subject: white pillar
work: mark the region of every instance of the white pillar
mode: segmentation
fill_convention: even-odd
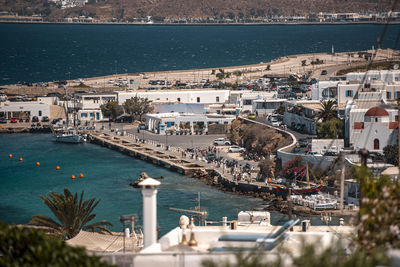
[[[138,185],[142,187],[143,203],[143,226],[144,232],[143,230],[144,240],[144,248],[146,248],[157,242],[157,230],[156,232],[157,222],[157,187],[161,184],[156,180],[151,178],[147,178]]]

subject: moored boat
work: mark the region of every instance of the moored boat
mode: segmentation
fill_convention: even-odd
[[[65,130],[54,131],[56,132],[53,135],[54,141],[58,142],[67,143],[82,143],[86,141],[85,138],[74,129],[67,129]]]

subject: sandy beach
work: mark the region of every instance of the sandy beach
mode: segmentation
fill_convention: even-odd
[[[161,89],[162,85],[150,85],[149,80],[165,80],[173,85],[178,81],[182,83],[191,84],[195,87],[204,79],[211,81],[221,81],[227,83],[240,83],[250,80],[257,79],[265,75],[289,76],[290,75],[302,75],[312,70],[311,77],[322,80],[327,79],[337,71],[343,69],[356,65],[366,64],[367,62],[364,57],[359,57],[358,51],[351,52],[303,54],[286,56],[274,60],[270,62],[261,62],[257,64],[237,66],[212,68],[168,71],[137,73],[122,73],[111,75],[98,77],[86,78],[83,83],[88,87],[79,87],[79,82],[72,80],[68,80],[65,88],[58,88],[57,84],[51,83],[46,87],[20,85],[4,85],[2,91],[7,94],[26,94],[30,96],[44,95],[50,92],[56,92],[65,93],[65,89],[70,93],[74,91],[87,91],[96,90],[96,92],[103,92],[145,89],[151,87],[154,89]],[[383,61],[392,59],[399,56],[399,51],[388,49],[378,51],[374,61]],[[116,86],[110,80],[132,80],[135,82],[124,87]],[[229,77],[219,80],[216,75],[220,69],[231,75]],[[321,76],[321,70],[328,70],[328,75]],[[318,60],[324,63],[320,64],[311,64],[312,61]],[[363,51],[365,52],[373,54],[373,50]]]

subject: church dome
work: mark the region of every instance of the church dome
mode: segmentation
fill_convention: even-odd
[[[372,107],[374,108],[370,108],[365,114],[365,116],[379,117],[388,116],[389,116],[389,114],[385,109],[377,107]]]

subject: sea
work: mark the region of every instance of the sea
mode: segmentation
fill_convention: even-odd
[[[353,25],[281,25],[259,26],[209,26],[89,25],[21,24],[0,24],[0,85],[28,82],[81,78],[119,73],[127,73],[229,66],[266,62],[282,56],[303,53],[332,52],[332,46],[336,52],[371,49],[384,32],[384,26],[371,24]],[[75,145],[54,143],[49,134],[1,134],[0,139],[0,220],[8,223],[27,224],[35,214],[52,215],[39,197],[53,191],[60,192],[66,187],[73,192],[85,191],[85,198],[96,198],[102,200],[95,210],[97,220],[107,220],[113,223],[112,231],[122,231],[122,226],[119,219],[121,215],[135,214],[140,226],[142,211],[142,198],[140,190],[130,187],[129,183],[138,178],[141,172],[146,172],[152,177],[163,176],[158,195],[158,222],[161,235],[177,225],[180,214],[170,210],[171,207],[187,209],[195,207],[197,195],[201,192],[201,206],[208,211],[210,220],[219,220],[226,215],[230,221],[236,218],[238,211],[255,209],[263,204],[261,200],[222,192],[199,181],[105,148],[88,143]],[[400,25],[390,25],[385,34],[380,47],[400,49],[398,40]],[[273,224],[281,224],[287,220],[287,215],[272,212]],[[85,178],[78,178],[81,172]],[[71,179],[71,175],[76,175],[76,179]],[[56,170],[57,164],[61,170]],[[318,218],[313,223],[318,224]]]
[[[198,191],[201,198],[201,207],[209,213],[208,219],[221,221],[222,216],[227,216],[229,220],[236,219],[238,211],[249,210],[260,207],[262,201],[252,198],[225,193],[205,184],[199,180],[193,179],[112,150],[91,143],[77,144],[66,144],[53,142],[51,134],[1,134],[0,139],[0,197],[0,221],[16,224],[27,224],[35,214],[53,215],[39,196],[53,192],[62,193],[65,188],[79,195],[83,190],[85,199],[94,198],[102,200],[94,211],[97,215],[95,220],[108,220],[114,225],[111,229],[115,231],[122,231],[120,216],[125,215],[136,214],[137,224],[142,225],[142,197],[141,190],[130,186],[129,183],[139,178],[141,172],[145,172],[152,177],[163,176],[158,192],[158,223],[161,234],[177,226],[181,214],[169,209],[174,208],[190,209],[197,205]],[[284,215],[276,213],[274,217],[274,222],[280,224],[288,218]],[[71,175],[75,175],[76,179],[71,179]],[[61,170],[55,170],[58,165]],[[82,172],[84,178],[79,177]],[[11,153],[13,158],[8,158]],[[21,156],[23,161],[18,161]]]
[[[370,49],[377,46],[377,39],[382,39],[381,47],[400,49],[399,38],[400,25],[390,25],[382,36],[385,26],[376,24],[327,25],[244,25],[198,26],[168,25],[164,26],[150,25],[81,25],[47,24],[0,24],[0,85],[17,83],[73,79],[122,73],[128,73],[230,66],[267,62],[278,57],[304,53],[331,52],[333,47],[335,52],[341,52]]]

